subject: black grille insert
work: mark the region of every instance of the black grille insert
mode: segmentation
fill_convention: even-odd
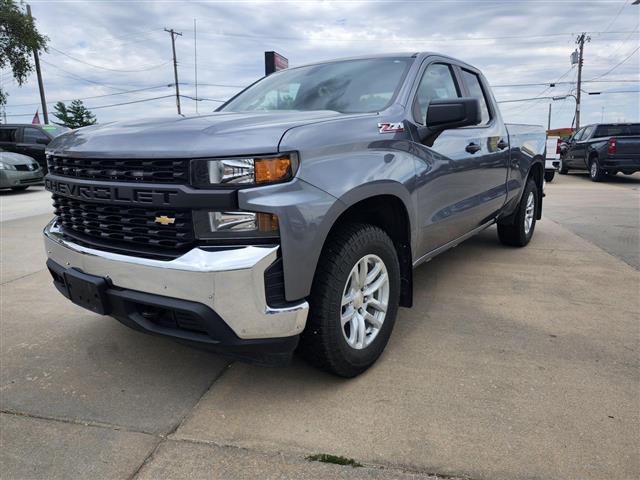
[[[78,158],[51,156],[48,160],[49,172],[56,175],[86,179],[99,180],[156,183],[188,184],[189,180],[188,171],[189,160],[185,159],[110,159]]]
[[[177,255],[193,245],[194,237],[190,210],[165,210],[135,206],[125,206],[82,201],[53,194],[53,203],[55,212],[63,229],[63,233],[71,237],[76,237],[84,243],[94,243],[102,248],[105,244],[115,250],[130,250],[138,252],[142,248],[150,248],[152,252],[160,250]],[[167,224],[158,223],[155,219],[165,220]]]

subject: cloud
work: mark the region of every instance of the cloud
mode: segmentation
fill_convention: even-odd
[[[340,57],[399,51],[435,51],[459,58],[482,69],[492,85],[552,82],[567,74],[561,81],[574,81],[576,68],[570,70],[569,55],[575,48],[575,37],[579,31],[608,32],[591,34],[592,40],[586,47],[583,79],[590,79],[604,73],[627,56],[638,44],[638,34],[612,33],[637,31],[640,7],[630,5],[630,0],[565,2],[535,1],[419,1],[387,2],[382,1],[260,2],[231,1],[209,2],[145,2],[54,1],[31,3],[40,30],[50,37],[52,49],[41,58],[48,102],[100,96],[84,100],[88,107],[98,107],[173,94],[173,73],[170,38],[163,27],[174,28],[184,34],[176,39],[181,94],[195,97],[193,18],[197,19],[198,96],[208,100],[197,103],[200,114],[210,112],[219,104],[212,99],[225,99],[239,90],[215,85],[247,85],[264,74],[263,51],[275,50],[288,57],[292,66]],[[586,95],[582,107],[583,123],[602,120],[611,121],[638,121],[640,116],[640,93]],[[0,79],[10,95],[6,111],[9,121],[30,121],[39,100],[35,75],[21,89],[11,81],[11,72],[3,72]],[[147,102],[93,110],[101,122],[147,116],[167,116],[175,113],[175,98],[167,97]],[[633,80],[637,83],[584,83],[584,91],[637,91],[640,80],[639,53],[600,80]],[[506,121],[546,124],[549,99],[530,102],[501,104]],[[574,85],[560,84],[552,89],[542,85],[494,88],[498,100],[569,94]],[[569,126],[573,117],[574,99],[553,102],[552,127]],[[183,112],[196,114],[196,102],[183,98]],[[130,93],[122,91],[158,87]]]

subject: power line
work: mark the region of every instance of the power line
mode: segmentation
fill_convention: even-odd
[[[605,30],[608,31],[611,26],[613,25],[620,15],[620,14],[626,5],[628,1],[629,0],[624,0],[620,8],[613,19],[608,25]]]
[[[136,89],[113,93],[91,96],[59,100],[57,101],[67,102],[75,100],[84,100],[107,97],[112,96],[122,95],[139,92],[152,90],[160,88],[167,88],[172,86],[172,84],[164,84],[166,85],[161,85],[150,87]],[[35,106],[40,105],[40,103],[28,103],[26,104],[21,104],[11,105],[12,108],[16,107],[20,107]],[[53,104],[57,102],[51,101],[46,104]]]
[[[92,80],[85,78],[73,73],[66,70],[52,63],[42,59],[42,62],[59,70],[65,73],[73,78],[89,83],[119,91],[124,91],[123,89],[111,86]]]
[[[160,96],[132,101],[113,104],[102,105],[100,106],[86,107],[90,110],[94,110],[113,107],[127,105],[140,103],[166,98],[170,98],[174,96],[172,93],[168,95]]]
[[[616,69],[630,59],[640,48],[640,47],[636,47],[630,54],[617,64],[606,72],[591,79],[592,80],[604,77]]]
[[[570,82],[552,82],[530,83],[508,84],[491,85],[492,88],[520,87],[554,85],[554,86],[561,85],[566,85],[575,83],[574,81]],[[632,80],[630,79],[623,79],[621,80],[583,80],[582,83],[638,83],[637,79]]]
[[[157,64],[148,66],[138,69],[131,70],[119,69],[115,69],[98,65],[93,64],[73,56],[65,52],[54,47],[49,47],[53,50],[64,56],[69,58],[75,61],[94,68],[105,70],[113,72],[130,73],[143,72],[159,68],[168,64],[170,60]]]

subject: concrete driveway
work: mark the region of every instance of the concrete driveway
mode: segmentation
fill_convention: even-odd
[[[582,175],[558,176],[546,189],[545,215],[527,249],[500,247],[493,228],[416,270],[415,307],[401,310],[387,352],[371,370],[351,381],[320,373],[297,359],[289,368],[267,369],[238,363],[129,330],[114,320],[74,307],[56,292],[45,269],[39,231],[51,215],[40,214],[43,204],[21,206],[21,195],[0,195],[1,211],[12,215],[0,224],[1,269],[0,274],[0,470],[2,478],[429,478],[514,479],[628,479],[640,477],[640,239],[640,176],[618,177],[609,183],[595,184]],[[357,468],[309,462],[304,457],[320,452],[348,457],[366,466]]]

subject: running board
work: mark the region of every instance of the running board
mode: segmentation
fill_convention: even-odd
[[[423,263],[429,261],[439,254],[457,246],[461,243],[473,236],[479,233],[485,229],[496,223],[496,219],[494,219],[480,226],[450,242],[429,252],[413,262],[413,268],[414,268]]]

